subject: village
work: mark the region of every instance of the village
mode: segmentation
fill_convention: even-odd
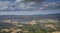
[[[8,26],[12,28],[6,28],[2,29],[4,28],[0,29],[0,31],[1,33],[5,32],[3,33],[28,33],[38,32],[39,30],[39,33],[44,33],[44,32],[47,33],[60,33],[60,29],[58,25],[56,24],[58,23],[39,23],[42,22],[42,20],[36,21],[37,20],[33,20],[28,22],[25,22],[27,21],[21,22],[17,20],[11,21],[13,20],[4,20],[3,22],[8,24],[12,24],[14,26]],[[45,22],[51,22],[49,21],[43,21]],[[54,20],[53,22],[55,22]],[[41,22],[39,22],[39,21],[40,21]],[[32,31],[33,32],[31,32],[31,31]],[[42,31],[43,32],[41,32],[41,31]]]

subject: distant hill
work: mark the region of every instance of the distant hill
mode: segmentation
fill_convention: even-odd
[[[55,13],[57,14],[45,14],[33,15],[0,15],[0,20],[7,20],[5,19],[15,20],[26,21],[37,20],[49,18],[50,19],[55,19],[60,20],[60,13]]]
[[[35,15],[35,16],[43,18],[55,19],[60,20],[60,13],[56,13],[54,14],[49,14],[39,15]]]

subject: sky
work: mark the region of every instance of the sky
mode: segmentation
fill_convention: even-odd
[[[0,15],[28,15],[41,14],[47,14],[56,13],[60,13],[60,0],[0,0]]]
[[[58,10],[39,10],[37,11],[8,11],[0,12],[0,15],[33,15],[44,14],[49,14],[60,13],[60,10],[56,11]]]

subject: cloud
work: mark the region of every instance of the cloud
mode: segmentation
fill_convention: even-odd
[[[17,10],[22,11],[22,10],[25,11],[30,11],[33,10],[31,11],[38,10],[45,10],[54,9],[58,9],[59,8],[60,10],[60,1],[54,2],[48,2],[44,1],[40,3],[41,2],[21,2],[24,0],[16,0],[16,1],[11,3],[10,1],[0,1],[0,10],[10,10],[17,11],[15,10],[19,11]]]
[[[0,10],[4,10],[8,8],[9,4],[9,2],[5,1],[6,2],[1,2],[0,0]],[[8,5],[8,6],[7,7],[7,5]]]
[[[54,2],[44,2],[46,1],[40,3],[38,2],[21,2],[18,4],[17,4],[16,8],[22,10],[43,10],[54,9],[58,9],[56,8],[60,7],[60,1]]]
[[[1,1],[8,1],[12,2],[16,0],[0,0]]]
[[[0,1],[0,10],[14,10],[15,9],[14,5],[15,7],[15,3],[13,1],[12,3],[9,1]]]
[[[25,0],[22,2],[41,2],[46,0]]]
[[[20,2],[24,0],[16,0],[16,2]]]
[[[60,7],[60,2],[44,2],[44,4],[43,2],[41,7],[43,7],[45,9],[58,9],[56,8]]]
[[[36,8],[37,7],[32,6],[37,2],[20,2],[20,3],[16,5],[16,9],[19,10],[25,10],[23,11],[28,10],[32,10]]]

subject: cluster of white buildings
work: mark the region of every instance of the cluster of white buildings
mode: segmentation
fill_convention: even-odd
[[[37,24],[37,21],[33,20],[28,22],[29,21],[24,22],[26,21],[22,22],[21,22],[17,20],[5,20],[2,22],[7,23],[11,23],[16,25],[17,24],[29,24],[33,25]]]

